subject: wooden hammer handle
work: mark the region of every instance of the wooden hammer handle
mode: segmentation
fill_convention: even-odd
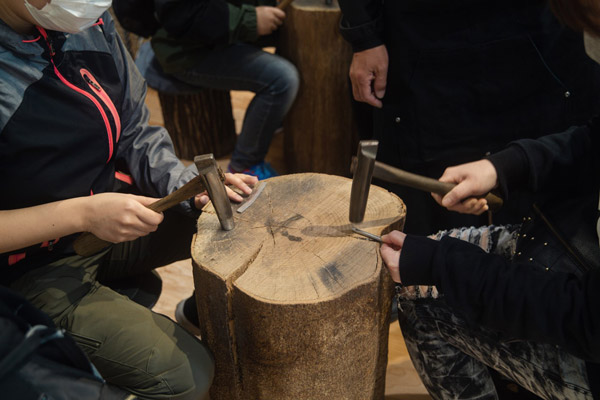
[[[287,6],[291,4],[294,0],[282,0],[277,6],[277,8],[284,10]]]
[[[380,179],[421,190],[444,195],[457,185],[456,184],[445,182],[441,182],[435,179],[412,173],[393,167],[381,162],[375,161],[374,173],[373,176]],[[503,199],[491,193],[487,193],[483,198],[485,198],[491,211],[496,211],[502,207],[503,203]]]
[[[167,196],[146,207],[156,212],[162,212],[206,190],[201,176],[197,176],[183,186]],[[90,256],[111,245],[112,243],[99,238],[90,232],[84,232],[74,241],[73,246],[77,254],[86,257]]]

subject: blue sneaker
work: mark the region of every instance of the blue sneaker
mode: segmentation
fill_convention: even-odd
[[[269,162],[262,161],[262,162],[253,166],[238,172],[231,168],[231,165],[228,166],[228,172],[233,173],[242,173],[250,175],[255,176],[260,180],[264,180],[272,177],[279,176],[279,175],[272,167]]]

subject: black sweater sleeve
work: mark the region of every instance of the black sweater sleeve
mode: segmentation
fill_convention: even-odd
[[[400,259],[402,282],[406,285],[436,285],[449,306],[461,311],[467,319],[503,332],[511,338],[532,340],[557,345],[584,359],[596,362],[600,361],[600,293],[600,271],[593,270],[579,278],[571,274],[539,272],[529,266],[511,262],[503,257],[486,253],[477,246],[446,236],[439,242],[426,238],[408,235]]]
[[[227,43],[229,35],[229,9],[226,1],[222,0],[155,0],[156,15],[163,28],[174,38],[206,44],[214,44]]]
[[[504,195],[508,198],[511,190],[520,189],[526,187],[537,192],[550,192],[565,191],[581,193],[591,190],[596,192],[600,184],[600,159],[598,155],[599,145],[600,117],[595,117],[587,126],[574,127],[564,132],[545,136],[538,139],[522,139],[511,143],[506,149],[488,157],[495,167],[498,173],[499,185]]]

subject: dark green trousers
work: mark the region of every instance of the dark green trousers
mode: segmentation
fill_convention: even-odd
[[[117,245],[91,257],[70,256],[48,265],[31,271],[12,283],[11,287],[21,293],[34,305],[49,315],[57,325],[69,332],[88,355],[92,362],[107,381],[121,387],[142,398],[155,399],[206,399],[214,373],[214,362],[207,348],[196,338],[189,334],[172,320],[141,306],[99,282],[98,276],[102,282],[138,274],[171,262],[189,257],[191,236],[195,229],[195,221],[172,213],[166,217],[157,232],[135,241]]]

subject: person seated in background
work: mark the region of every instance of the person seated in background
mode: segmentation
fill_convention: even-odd
[[[439,180],[458,184],[444,197],[433,195],[436,201],[450,210],[478,215],[487,210],[486,201],[476,197],[497,188],[508,200],[518,188],[529,187],[540,195],[531,215],[517,225],[472,227],[439,232],[434,239],[393,231],[382,237],[381,255],[398,287],[399,321],[412,361],[431,396],[436,399],[494,399],[497,395],[487,367],[492,368],[544,399],[591,399],[600,397],[600,259],[598,210],[600,183],[600,117],[595,117],[587,125],[535,139],[523,139],[512,142],[508,147],[482,160],[447,168]],[[600,44],[600,3],[581,0],[552,0],[552,6],[556,14],[572,27],[584,31],[588,54],[593,54],[592,43]]]
[[[191,239],[196,230],[197,210],[209,200],[202,195],[180,204],[179,210],[163,214],[152,211],[147,206],[181,187],[198,173],[193,166],[187,168],[176,157],[168,134],[164,128],[148,125],[149,112],[145,105],[146,85],[120,40],[108,11],[111,0],[5,0],[0,3],[0,143],[0,251],[2,262],[0,283],[18,292],[72,336],[85,351],[105,380],[143,398],[206,399],[214,371],[214,361],[204,345],[167,317],[154,313],[101,283],[142,273],[177,260],[188,258]],[[115,244],[89,257],[78,256],[71,245],[79,233],[86,231]],[[113,192],[118,170],[127,172],[142,195]],[[256,176],[226,174],[226,181],[249,195]],[[230,198],[238,202],[243,198],[228,188]]]
[[[265,46],[272,45],[273,35],[284,22],[286,12],[277,8],[275,0],[244,0],[240,1],[210,0],[187,1],[183,0],[155,0],[156,15],[161,28],[152,36],[151,42],[156,57],[164,72],[177,79],[189,84],[213,89],[250,91],[256,93],[246,110],[241,131],[238,137],[228,168],[228,172],[241,172],[256,176],[261,180],[278,175],[265,159],[274,134],[282,125],[283,118],[290,108],[296,96],[299,85],[299,74],[294,65],[283,57],[263,50]]]

